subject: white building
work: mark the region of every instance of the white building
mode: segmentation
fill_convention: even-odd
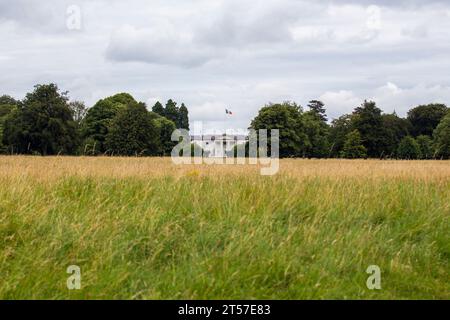
[[[208,157],[227,157],[227,155],[231,154],[235,146],[244,144],[248,141],[248,137],[244,135],[228,135],[224,134],[222,135],[211,135],[195,136],[191,136],[191,142],[196,144],[203,148]]]

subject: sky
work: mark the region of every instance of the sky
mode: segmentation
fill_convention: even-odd
[[[349,113],[366,99],[374,100],[386,114],[395,111],[403,117],[411,107],[428,103],[450,103],[450,1],[426,0],[393,1],[319,0],[311,1],[293,0],[99,0],[0,0],[0,94],[8,94],[20,99],[37,84],[54,82],[74,100],[82,100],[90,107],[99,99],[121,92],[128,92],[151,107],[158,100],[164,102],[171,98],[188,106],[191,122],[202,121],[204,131],[224,131],[228,129],[246,129],[261,107],[270,102],[294,101],[305,107],[311,99],[320,99],[325,103],[330,120]],[[225,108],[234,112],[232,116],[226,115]]]

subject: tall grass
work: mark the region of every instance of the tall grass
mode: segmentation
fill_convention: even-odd
[[[0,299],[303,299],[401,299],[450,299],[450,162],[414,162],[282,160],[280,173],[273,177],[260,177],[258,168],[251,166],[175,166],[167,159],[0,157]],[[377,264],[382,270],[382,290],[371,291],[366,286],[366,268]],[[68,265],[79,265],[82,273],[82,290],[67,290]]]

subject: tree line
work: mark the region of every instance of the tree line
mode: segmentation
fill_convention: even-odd
[[[386,114],[372,101],[365,101],[350,114],[346,114],[328,123],[325,107],[321,101],[313,100],[308,103],[308,111],[304,111],[302,107],[294,102],[286,102],[279,104],[270,104],[262,108],[251,124],[251,129],[280,129],[280,157],[334,158],[343,158],[354,159],[358,158],[435,159],[450,159],[450,112],[446,105],[442,104],[421,105],[409,110],[406,118],[399,117],[396,113]]]
[[[189,130],[189,116],[188,109],[183,103],[179,106],[174,100],[168,100],[165,105],[158,102],[149,110],[145,103],[138,102],[129,93],[120,93],[100,100],[89,109],[81,101],[69,101],[68,92],[61,92],[56,84],[38,85],[20,101],[5,95],[0,97],[0,153],[7,154],[62,155],[110,155],[133,156],[169,156],[176,143],[171,140],[171,135],[176,128]],[[421,105],[410,110],[405,118],[399,117],[396,113],[386,114],[372,101],[366,101],[352,112],[329,122],[324,104],[316,99],[308,103],[308,110],[294,102],[265,105],[251,122],[250,129],[280,129],[280,157],[322,158],[387,158],[410,159],[450,159],[450,112],[446,105],[440,104]]]
[[[64,155],[104,155],[141,156],[161,156],[170,155],[171,151],[175,144],[171,140],[172,132],[177,128],[189,129],[189,117],[187,108],[183,103],[179,108],[174,100],[169,100],[164,107],[159,101],[154,105],[152,112],[148,110],[146,104],[136,101],[129,93],[121,93],[99,100],[95,105],[88,109],[83,102],[77,101],[69,102],[68,92],[61,92],[55,83],[46,85],[36,85],[33,92],[27,94],[23,100],[18,101],[7,95],[0,97],[0,152],[7,154]]]

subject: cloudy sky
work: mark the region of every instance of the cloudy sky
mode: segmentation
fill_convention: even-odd
[[[152,106],[156,100],[165,101],[170,98],[187,103],[192,121],[204,121],[205,130],[236,128],[246,129],[260,107],[269,102],[293,100],[305,106],[310,99],[321,99],[326,103],[330,119],[349,112],[365,99],[374,99],[385,112],[397,111],[402,116],[412,106],[432,102],[450,103],[450,1],[416,0],[402,1],[374,0],[328,0],[304,1],[300,0],[79,0],[0,0],[0,94],[6,93],[20,99],[37,83],[55,82],[64,90],[68,90],[72,99],[83,100],[90,106],[101,98],[124,90]],[[224,108],[234,110],[232,118],[225,115]]]

